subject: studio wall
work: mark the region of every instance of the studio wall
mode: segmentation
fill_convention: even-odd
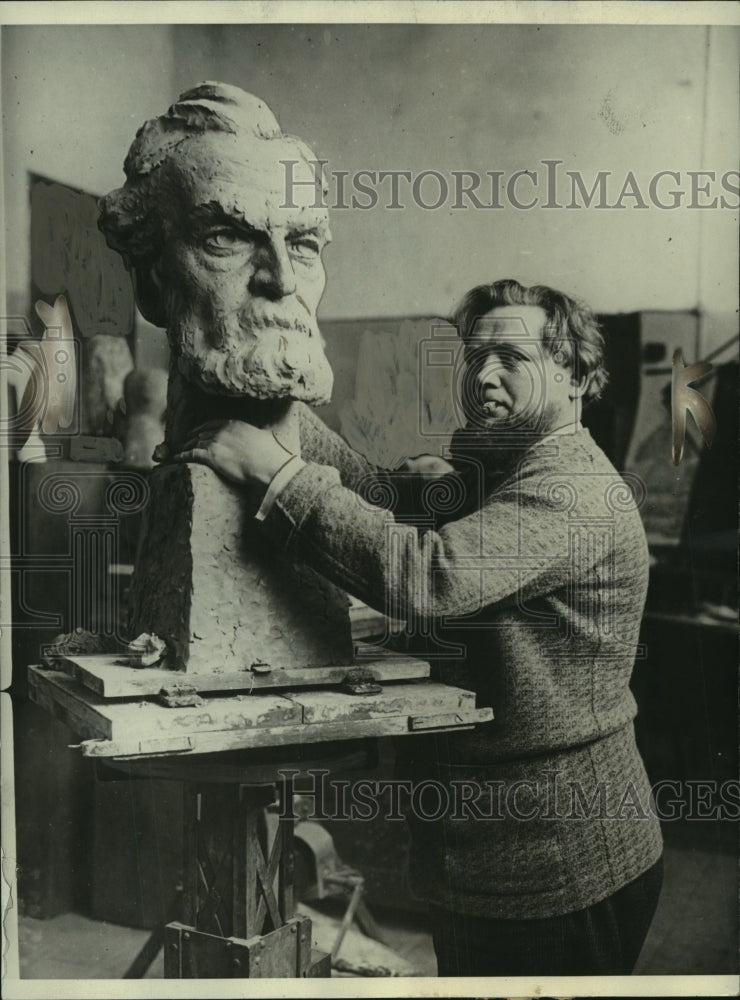
[[[371,208],[338,208],[331,213],[334,242],[327,251],[328,284],[321,313],[327,319],[445,314],[471,284],[508,274],[525,282],[546,281],[588,299],[599,312],[629,312],[644,309],[699,309],[704,353],[736,332],[736,209],[691,209],[691,170],[713,170],[717,179],[693,201],[710,205],[715,194],[736,205],[737,197],[720,188],[719,178],[737,165],[737,33],[730,28],[533,25],[151,25],[10,27],[3,32],[3,86],[6,219],[13,251],[6,263],[10,300],[21,304],[29,286],[27,171],[33,171],[96,193],[121,183],[123,157],[137,127],[148,117],[163,111],[181,90],[202,79],[224,79],[257,93],[272,107],[285,129],[306,139],[333,174],[347,170],[348,185],[358,171],[436,171],[450,185],[449,197],[437,210],[419,207],[434,202],[440,182],[430,175],[414,200],[409,182],[399,179],[399,209],[388,209],[391,181],[377,182],[378,204]],[[455,207],[453,171],[502,174],[504,209]],[[608,203],[617,202],[631,171],[648,206],[628,193],[617,208],[568,209],[572,183],[566,172],[579,172],[589,190],[601,171],[609,171]],[[660,171],[670,171],[656,192],[666,204],[674,187],[684,190],[681,208],[657,208],[648,196],[649,181]],[[547,209],[547,160],[559,161],[559,208]],[[514,208],[504,189],[516,171],[529,171],[510,190],[521,205],[540,199],[532,209]],[[478,199],[490,203],[486,187],[479,188]]]

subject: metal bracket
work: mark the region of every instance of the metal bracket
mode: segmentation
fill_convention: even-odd
[[[165,927],[165,978],[304,978],[327,974],[320,970],[326,966],[327,956],[311,952],[311,922],[309,917],[296,917],[266,935],[244,939],[207,934],[179,922],[172,922]],[[319,971],[312,970],[314,963],[319,966]]]
[[[162,687],[156,696],[156,700],[165,707],[182,708],[202,705],[205,701],[198,693],[197,688],[184,682],[167,687]]]
[[[350,670],[343,679],[339,689],[348,694],[363,696],[380,694],[383,690],[382,686],[378,681],[377,674],[368,667],[357,667]]]
[[[457,727],[464,721],[462,717],[456,713],[444,714],[415,717],[410,716],[408,720],[410,731],[417,731],[449,727]]]

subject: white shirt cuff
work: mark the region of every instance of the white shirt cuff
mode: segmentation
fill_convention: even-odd
[[[306,464],[298,455],[292,455],[281,467],[271,480],[258,511],[255,516],[256,520],[263,521],[269,514],[277,498],[291,480]]]

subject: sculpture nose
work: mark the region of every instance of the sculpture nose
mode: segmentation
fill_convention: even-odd
[[[276,300],[291,294],[296,291],[296,280],[292,262],[284,241],[280,239],[272,239],[258,250],[250,283],[250,290],[269,299]]]

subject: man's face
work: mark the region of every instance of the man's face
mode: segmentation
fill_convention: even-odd
[[[314,173],[290,139],[244,141],[229,134],[211,133],[189,141],[174,169],[173,203],[168,216],[164,251],[158,269],[165,305],[170,340],[184,375],[208,391],[234,396],[246,395],[262,399],[286,397],[318,404],[330,400],[332,377],[315,316],[326,282],[321,255],[329,236],[326,209],[312,207],[317,200],[315,187],[294,184],[290,199],[297,208],[281,208],[285,201],[284,170],[279,159],[299,160],[294,177],[313,181]]]
[[[542,342],[542,332],[547,320],[546,312],[538,306],[500,306],[478,319],[464,352],[466,367],[463,404],[469,428],[497,436],[518,433],[544,435],[577,419],[572,374],[563,364],[564,358],[550,356]]]

